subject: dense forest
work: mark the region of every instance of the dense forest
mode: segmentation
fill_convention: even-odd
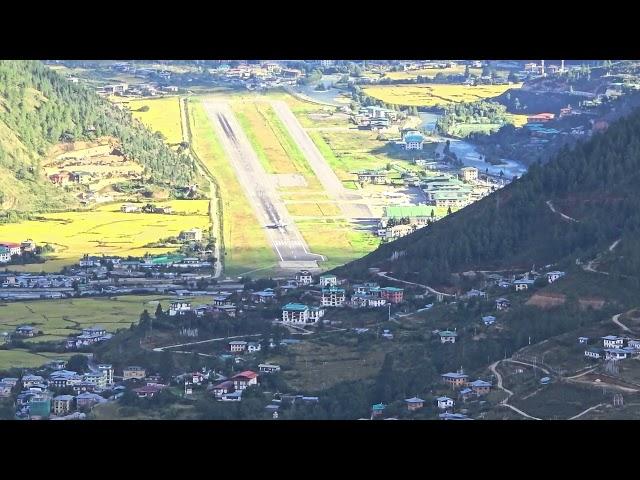
[[[38,61],[0,61],[0,171],[4,180],[0,182],[0,204],[6,209],[27,210],[57,208],[64,200],[61,194],[46,183],[40,168],[40,162],[51,146],[57,143],[79,140],[90,140],[106,136],[115,137],[121,144],[121,150],[127,156],[136,160],[145,167],[145,174],[150,182],[174,185],[184,185],[194,180],[195,164],[188,155],[176,153],[169,149],[159,135],[153,134],[139,122],[132,120],[130,112],[117,108],[85,86],[71,83]]]
[[[363,258],[336,270],[340,275],[366,276],[367,267],[380,267],[408,279],[447,284],[451,273],[476,268],[486,269],[543,265],[571,257],[585,257],[596,254],[617,238],[637,236],[640,224],[640,111],[636,109],[631,115],[612,124],[607,131],[571,149],[565,147],[547,163],[532,165],[528,173],[508,186],[424,229],[385,245]],[[637,265],[640,250],[626,251],[625,264]],[[571,221],[552,211],[547,202],[551,202],[555,209],[577,220]]]

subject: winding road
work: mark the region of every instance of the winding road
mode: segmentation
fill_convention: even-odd
[[[504,391],[508,395],[505,399],[500,402],[500,405],[507,407],[524,417],[535,420],[541,420],[540,418],[534,417],[508,403],[509,398],[515,394],[503,386],[502,378],[501,374],[497,370],[497,365],[504,360],[499,360],[490,365],[489,368],[492,371],[496,378],[496,387]],[[522,363],[521,361],[516,363]]]
[[[574,218],[570,217],[559,211],[555,209],[555,208],[551,200],[548,200],[546,203],[547,205],[553,213],[560,215],[564,220],[571,222],[579,223],[579,221]]]
[[[394,281],[406,284],[418,286],[424,288],[429,292],[438,296],[455,297],[455,295],[442,292],[436,290],[429,286],[400,279],[392,277],[386,274],[388,272],[378,272],[377,275],[384,278]]]

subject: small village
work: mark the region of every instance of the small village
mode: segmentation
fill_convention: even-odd
[[[172,281],[182,278],[185,282],[181,289],[171,289],[168,283],[153,288],[176,295],[166,311],[159,310],[169,321],[179,325],[181,337],[199,337],[196,329],[186,327],[190,319],[201,318],[214,322],[216,318],[239,319],[256,310],[270,312],[276,307],[281,314],[270,322],[289,331],[291,338],[252,340],[256,335],[249,334],[228,340],[213,356],[231,368],[228,376],[209,368],[163,378],[143,365],[122,367],[122,376],[114,375],[114,366],[95,362],[93,350],[95,346],[110,341],[115,334],[98,325],[81,329],[81,333],[69,337],[64,343],[62,351],[72,351],[88,358],[87,371],[66,370],[66,362],[61,360],[36,370],[26,369],[20,378],[5,378],[0,381],[0,394],[6,397],[16,393],[16,419],[83,419],[95,405],[118,401],[127,391],[142,399],[151,399],[164,389],[171,389],[185,399],[200,392],[219,402],[240,402],[247,388],[261,385],[262,377],[281,374],[282,365],[264,360],[270,350],[286,350],[304,342],[322,325],[330,331],[354,334],[358,336],[374,334],[384,342],[395,342],[394,330],[399,319],[414,312],[428,312],[435,304],[419,305],[427,298],[450,301],[442,294],[424,296],[414,287],[407,289],[390,285],[382,286],[377,282],[351,283],[331,274],[314,275],[309,270],[301,270],[292,277],[273,280],[273,286],[259,290],[248,289],[240,282],[221,281],[202,289],[192,289],[203,278],[183,277],[187,273],[172,273]],[[405,405],[405,416],[423,412],[433,412],[433,418],[448,420],[470,420],[468,405],[483,405],[493,386],[490,378],[471,379],[461,368],[456,372],[441,373],[441,388],[425,399],[418,396],[397,400]],[[128,273],[119,280],[132,280],[132,286],[123,289],[105,284],[98,287],[81,274],[83,289],[80,294],[111,295],[137,291],[136,278],[160,282],[168,263],[147,260],[133,261],[85,257],[77,269],[87,275],[103,275],[102,282],[123,269]],[[553,283],[564,276],[565,272],[549,271],[543,274],[533,271],[517,277],[486,275],[485,284],[490,291],[503,294],[494,300],[494,315],[483,315],[478,321],[486,328],[496,328],[502,312],[509,309],[508,290],[515,294],[533,287],[536,282]],[[318,402],[319,398],[304,393],[286,394],[275,391],[265,410],[265,417],[277,419],[284,405],[309,405]],[[384,329],[379,323],[375,327],[344,328],[344,312],[373,311],[386,309]],[[620,337],[604,337],[606,355],[622,358],[640,345],[640,341],[625,340]],[[47,288],[26,276],[5,277],[4,289]],[[455,344],[461,333],[452,327],[432,331],[438,343],[444,346]],[[41,335],[36,326],[24,324],[5,336],[5,342]],[[394,419],[398,415],[386,415],[388,404],[372,404],[370,419]],[[482,290],[472,289],[454,299],[464,302],[479,298],[488,302],[489,294]],[[152,279],[131,274],[145,269],[158,270]],[[208,303],[192,303],[191,296],[206,296],[211,299]],[[107,261],[113,268],[108,270],[104,267]]]

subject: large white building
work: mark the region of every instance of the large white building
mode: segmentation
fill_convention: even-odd
[[[309,313],[310,309],[307,305],[296,303],[287,303],[282,309],[282,319],[283,323],[297,323],[295,324],[304,323],[309,323]]]
[[[175,300],[170,303],[169,316],[183,315],[191,310],[191,304],[189,301],[179,300]]]
[[[462,178],[463,181],[467,182],[474,181],[478,179],[478,169],[474,167],[465,167],[460,170],[460,174]]]
[[[311,285],[313,282],[313,278],[311,273],[307,270],[303,270],[296,273],[295,278],[298,283],[298,285]]]
[[[322,288],[322,306],[342,306],[345,302],[345,288],[330,287],[328,288]]]
[[[422,150],[424,142],[424,137],[421,133],[417,131],[412,130],[405,133],[403,138],[403,142],[405,150]]]

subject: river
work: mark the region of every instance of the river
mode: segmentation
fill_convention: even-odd
[[[292,87],[294,91],[302,94],[316,101],[329,104],[335,106],[342,106],[350,103],[350,99],[340,95],[347,91],[334,88],[324,91],[320,91],[314,90],[319,83],[323,83],[327,87],[332,84],[335,84],[340,79],[341,75],[324,75],[321,81],[313,84],[314,85],[299,85]]]
[[[487,172],[494,175],[499,175],[501,170],[508,179],[523,175],[527,170],[527,166],[515,160],[507,159],[500,159],[505,163],[502,165],[492,165],[480,159],[481,156],[474,145],[466,141],[447,137],[438,137],[438,141],[450,141],[450,151],[456,154],[457,158],[463,162],[465,166],[470,166],[478,168],[480,172]],[[422,121],[420,127],[429,133],[434,131],[436,122],[440,118],[440,114],[429,112],[421,112],[419,115]]]

